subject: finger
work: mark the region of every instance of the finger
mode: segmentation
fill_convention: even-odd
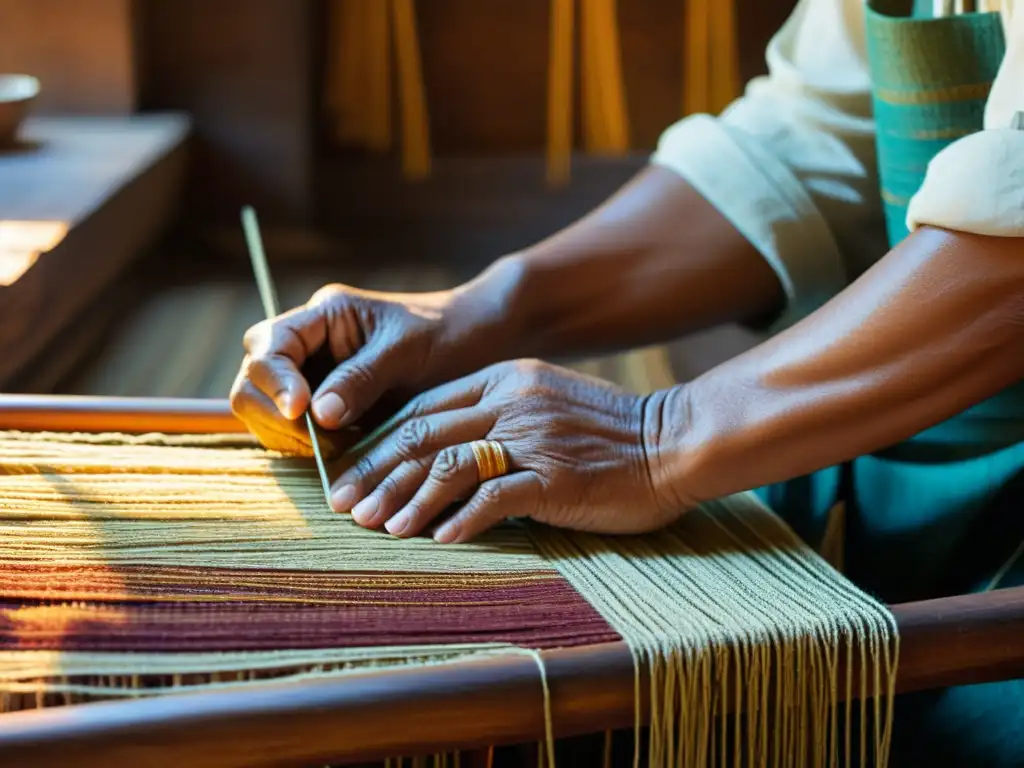
[[[390,388],[389,382],[397,379],[403,370],[403,356],[399,349],[370,343],[340,365],[319,387],[313,397],[313,415],[319,421],[317,411],[319,400],[329,393],[337,394],[345,404],[344,424],[358,418],[349,411],[349,401],[344,397],[355,398],[368,404],[356,408],[360,417]],[[383,439],[405,422],[415,417],[472,406],[480,401],[489,380],[480,372],[430,389],[409,401],[406,406],[380,426],[358,447],[359,451]]]
[[[296,420],[305,412],[310,400],[310,392],[308,383],[290,360],[278,355],[258,358],[247,357],[243,364],[244,374],[254,386],[268,397],[271,404],[283,418],[290,420]]]
[[[233,412],[246,426],[253,435],[266,447],[272,450],[309,456],[312,452],[308,434],[297,422],[289,420],[282,416],[271,399],[243,376],[239,376],[231,392],[230,403]]]
[[[328,429],[336,429],[353,423],[387,391],[392,388],[402,369],[400,360],[402,356],[397,348],[372,342],[360,348],[349,358],[341,362],[324,380],[313,396],[312,410],[315,418],[320,425]]]
[[[396,467],[374,490],[371,494],[351,508],[352,517],[357,524],[369,528],[375,528],[380,526],[411,499],[427,478],[434,458],[430,456],[420,460],[405,462]],[[340,494],[331,498],[337,499]]]
[[[467,542],[509,518],[529,515],[537,508],[542,490],[539,478],[533,472],[520,472],[483,483],[464,506],[436,531],[434,537],[437,542],[444,544]]]
[[[285,418],[296,419],[309,407],[310,392],[308,384],[300,369],[309,357],[327,341],[327,323],[318,305],[289,311],[273,319],[254,325],[245,335],[243,344],[249,355],[250,376],[258,388],[272,399]]]
[[[468,497],[479,482],[479,474],[475,458],[469,443],[443,449],[435,458],[425,481],[410,501],[398,512],[386,522],[385,526],[390,533],[404,538],[418,535],[434,518],[460,499]]]
[[[370,493],[399,463],[423,458],[447,447],[481,438],[489,432],[495,421],[494,415],[479,406],[411,418],[367,450],[358,461],[338,478],[335,485],[339,490],[347,486],[353,486],[356,495]]]

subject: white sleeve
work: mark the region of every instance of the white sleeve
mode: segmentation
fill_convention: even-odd
[[[739,229],[775,269],[788,296],[787,309],[775,327],[789,325],[822,305],[887,250],[877,175],[863,0],[800,0],[790,18],[769,44],[767,52],[768,75],[750,82],[744,95],[717,118],[704,115],[689,117],[669,128],[662,136],[652,162],[671,168],[683,176]]]
[[[907,225],[911,231],[924,224],[953,230],[991,236],[1024,237],[1024,131],[1009,128],[1015,113],[1024,111],[1024,3],[1013,14],[1007,26],[1007,51],[989,97],[985,115],[985,129],[955,142],[938,154],[929,165],[924,184],[909,204]]]

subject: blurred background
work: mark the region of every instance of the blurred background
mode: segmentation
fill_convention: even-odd
[[[0,391],[141,396],[225,397],[240,361],[242,333],[263,317],[238,223],[241,205],[256,206],[283,306],[296,306],[327,281],[383,290],[429,290],[457,285],[498,257],[547,236],[597,205],[645,163],[662,130],[688,112],[720,110],[764,65],[764,45],[795,5],[791,0],[655,0],[153,0],[0,0]],[[721,329],[677,344],[671,360],[677,377],[686,379],[751,342],[739,329]],[[627,357],[589,363],[594,371],[630,383]]]

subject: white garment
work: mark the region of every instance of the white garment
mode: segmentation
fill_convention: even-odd
[[[796,9],[767,47],[768,75],[749,82],[745,95],[716,117],[694,115],[670,127],[663,135],[652,161],[679,172],[747,237],[775,269],[788,296],[787,309],[775,328],[788,326],[822,305],[887,252],[887,243],[879,191],[865,31],[864,0],[799,0]],[[908,219],[910,230],[925,224],[988,235],[1024,237],[1024,132],[1008,129],[1013,112],[1024,109],[1024,10],[1019,10],[1008,24],[1008,50],[987,104],[985,130],[951,144],[931,162],[923,187],[909,204]]]

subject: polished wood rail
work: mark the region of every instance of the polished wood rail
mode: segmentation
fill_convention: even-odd
[[[246,431],[244,425],[234,417],[226,400],[212,399],[131,398],[0,394],[0,430],[75,432],[99,432],[103,431],[133,433],[159,432],[173,434],[241,433]]]
[[[534,660],[511,656],[425,668],[371,671],[333,680],[254,685],[248,688],[72,706],[0,716],[0,765],[72,768],[90,766],[188,766],[192,768],[231,768],[344,762],[531,741],[544,734],[541,688]],[[898,689],[905,691],[1024,677],[1024,587],[892,606],[901,641]],[[237,431],[225,402],[209,401],[71,399],[0,396],[0,429],[124,431]],[[630,653],[621,642],[545,652],[543,656],[551,687],[554,729],[559,737],[632,726],[634,714],[634,675]]]

